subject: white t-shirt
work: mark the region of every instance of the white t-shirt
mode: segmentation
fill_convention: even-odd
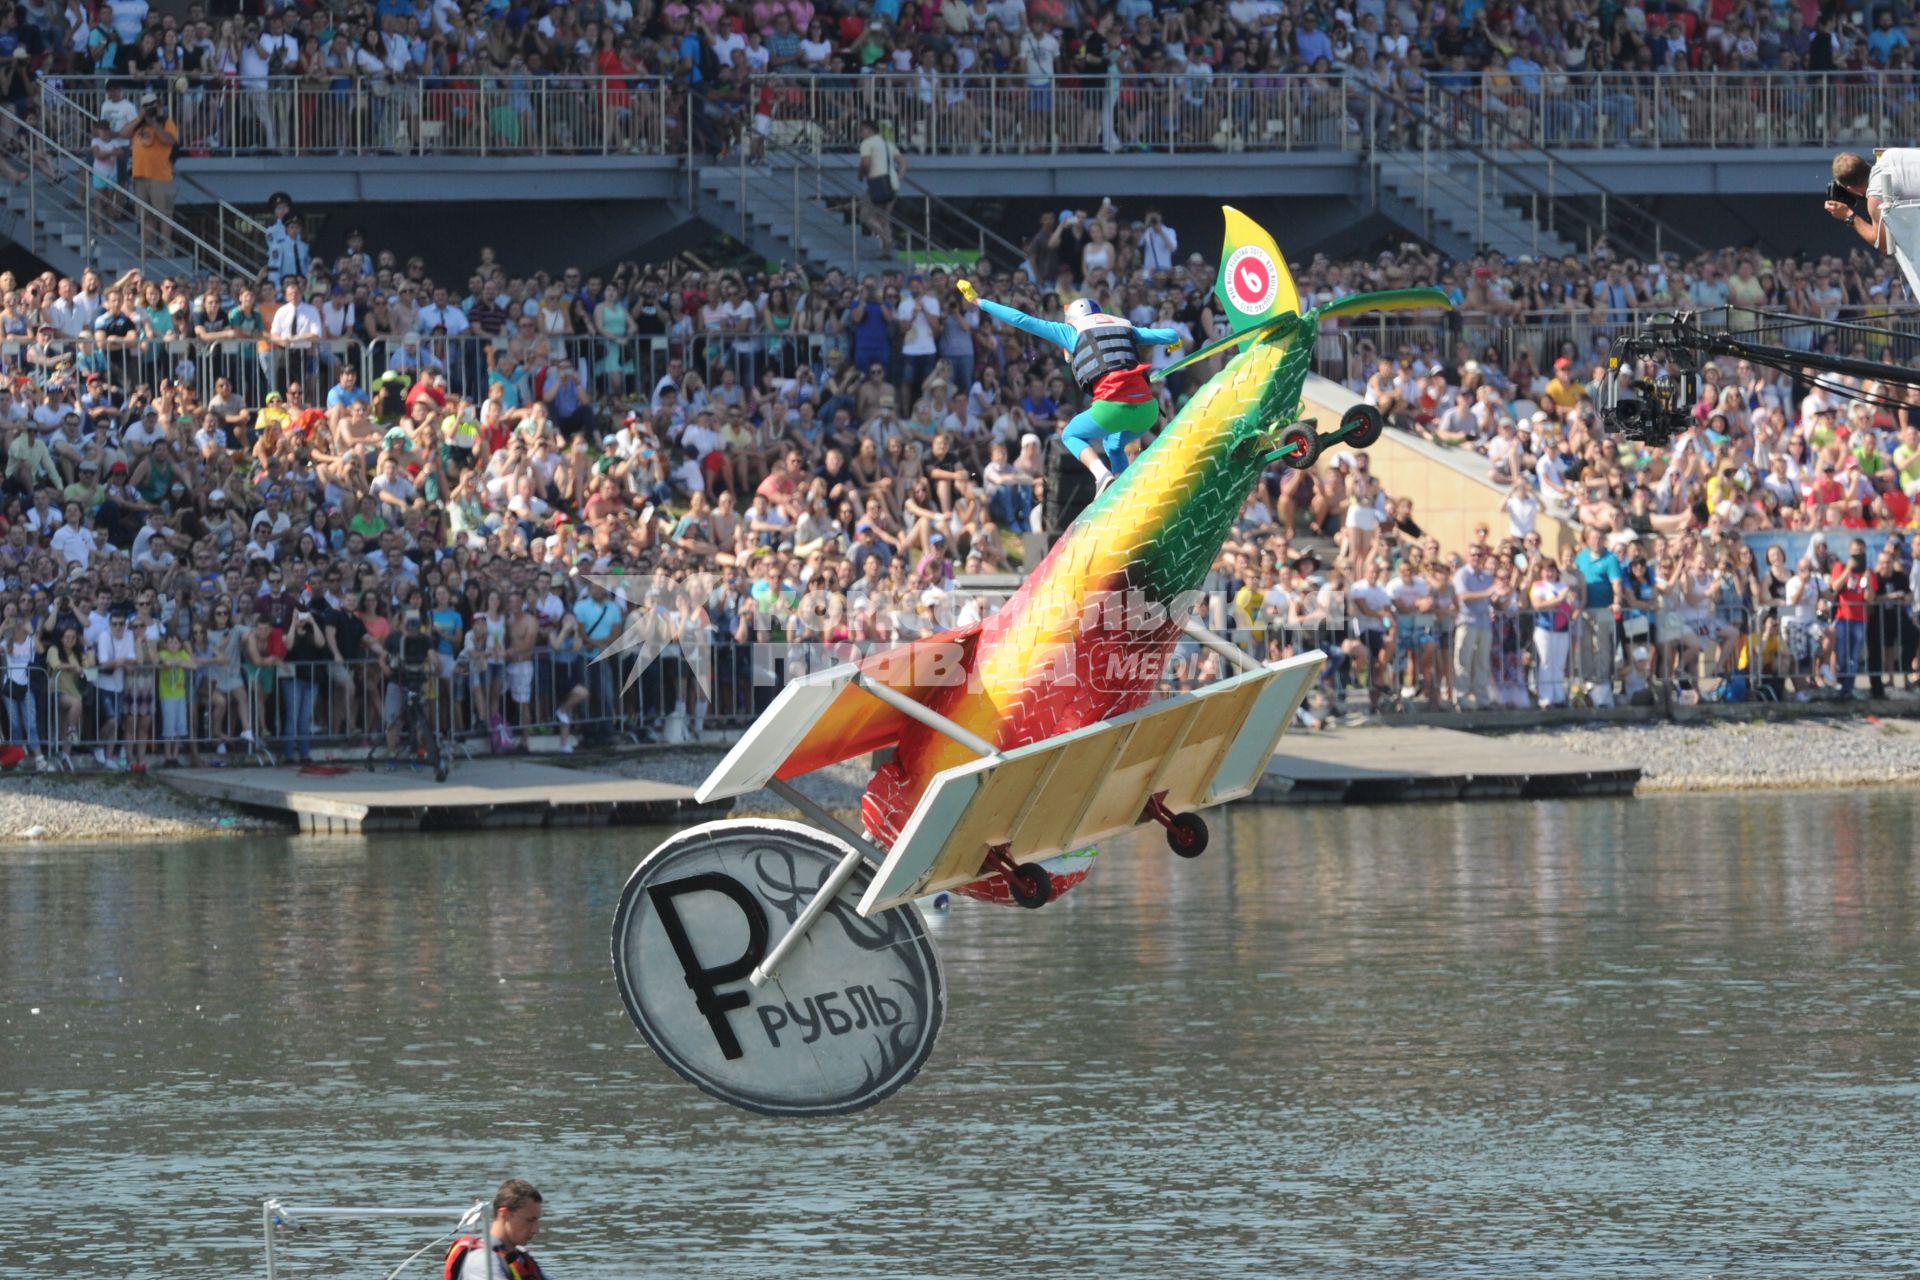
[[[864,182],[877,177],[886,177],[897,192],[899,185],[899,175],[895,149],[884,137],[877,133],[867,136],[860,144],[858,152],[859,174]]]
[[[1541,504],[1529,491],[1528,493],[1510,495],[1502,505],[1508,515],[1510,537],[1523,538],[1534,531]]]
[[[935,324],[941,317],[941,304],[930,294],[924,293],[917,298],[910,295],[903,297],[896,312],[896,319],[906,330],[901,347],[902,355],[936,355]]]
[[[1349,588],[1349,596],[1355,607],[1353,611],[1355,619],[1362,630],[1385,630],[1386,617],[1366,615],[1359,606],[1364,605],[1367,609],[1379,611],[1383,614],[1391,610],[1393,600],[1386,589],[1368,582],[1359,582]]]
[[[139,116],[139,108],[131,98],[124,96],[117,100],[108,98],[102,101],[99,112],[101,118],[107,122],[115,135],[119,134]]]
[[[92,555],[97,549],[97,541],[92,531],[79,524],[63,524],[51,537],[50,544],[54,553],[61,558],[63,565],[79,564],[84,568],[88,566]]]
[[[1870,198],[1877,198],[1884,204],[1920,201],[1920,148],[1888,148],[1876,159],[1872,167],[1866,191]]]
[[[128,149],[130,144],[127,139],[115,137],[94,138],[91,143],[92,171],[95,176],[111,181],[117,178],[120,154]],[[77,327],[66,336],[75,336],[78,331]]]
[[[1430,595],[1430,588],[1423,578],[1417,576],[1409,582],[1397,577],[1391,581],[1386,589],[1395,609],[1405,613],[1415,612],[1420,600]]]

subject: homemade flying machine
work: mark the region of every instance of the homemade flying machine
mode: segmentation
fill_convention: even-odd
[[[1321,320],[1361,312],[1448,307],[1445,295],[1429,288],[1350,296],[1303,312],[1284,258],[1263,228],[1230,207],[1216,291],[1233,332],[1165,372],[1239,349],[1076,521],[1008,602],[983,621],[792,681],[707,778],[696,797],[706,803],[769,787],[815,824],[730,819],[702,824],[668,839],[640,863],[624,890],[613,927],[613,963],[628,1011],[661,1058],[704,1090],[744,1108],[775,1114],[824,1115],[871,1106],[912,1077],[929,1055],[944,1014],[944,985],[914,899],[942,890],[1038,909],[1086,878],[1095,844],[1148,822],[1162,825],[1173,853],[1197,857],[1209,838],[1199,811],[1251,793],[1325,659],[1317,652],[1266,665],[1192,620],[1199,589],[1255,481],[1269,465],[1310,466],[1328,442],[1370,446],[1382,430],[1377,411],[1354,410],[1326,437],[1297,415]],[[801,775],[867,753],[891,753],[871,777],[856,831],[791,785]],[[1238,673],[1205,687],[1148,703],[1175,643],[1184,635],[1222,656]]]

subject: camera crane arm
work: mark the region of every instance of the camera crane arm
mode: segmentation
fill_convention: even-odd
[[[1692,312],[1653,317],[1642,329],[1624,338],[1601,383],[1599,401],[1604,424],[1635,440],[1659,444],[1686,428],[1702,386],[1700,370],[1702,361],[1726,356],[1790,374],[1826,373],[1906,387],[1920,387],[1920,370],[1847,356],[1795,350],[1731,334],[1709,332],[1701,328]],[[1827,389],[1840,397],[1887,408],[1904,407],[1908,402],[1850,387],[1828,385]],[[1640,367],[1649,362],[1660,366],[1650,374],[1643,373]],[[1813,327],[1824,323],[1818,319],[1794,317]]]

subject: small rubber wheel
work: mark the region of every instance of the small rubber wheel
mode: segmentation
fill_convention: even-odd
[[[1172,852],[1183,858],[1196,858],[1205,852],[1209,842],[1209,832],[1204,820],[1196,813],[1183,813],[1174,816],[1166,832],[1167,843]]]
[[[1377,408],[1371,405],[1359,404],[1346,411],[1341,420],[1344,443],[1355,449],[1366,449],[1378,441],[1384,430],[1384,418]]]
[[[1011,894],[1016,904],[1024,908],[1037,909],[1047,904],[1053,896],[1052,878],[1039,864],[1023,864],[1016,867],[1013,873],[1005,876]]]
[[[1292,423],[1280,431],[1277,444],[1278,449],[1291,450],[1283,455],[1284,465],[1291,469],[1304,470],[1312,467],[1317,461],[1320,451],[1320,440],[1314,428],[1307,422]]]
[[[450,771],[450,761],[447,755],[441,751],[436,751],[434,761],[434,778],[437,783],[444,783],[448,778]]]

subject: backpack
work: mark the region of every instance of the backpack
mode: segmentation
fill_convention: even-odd
[[[443,1280],[460,1280],[460,1272],[467,1254],[482,1244],[478,1236],[461,1236],[453,1241],[445,1261]]]

